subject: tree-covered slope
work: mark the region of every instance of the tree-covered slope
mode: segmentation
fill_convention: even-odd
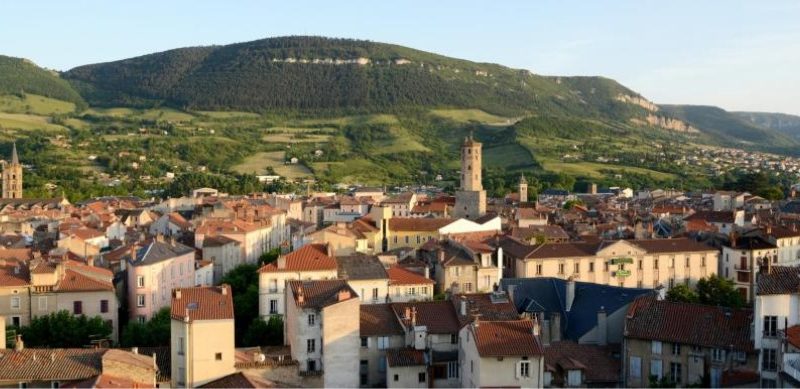
[[[593,98],[592,90],[599,96],[620,93],[636,94],[611,80],[592,78],[551,78],[501,66],[460,60],[395,45],[354,40],[313,37],[282,37],[222,46],[184,48],[113,62],[82,66],[64,73],[93,105],[104,106],[122,105],[147,106],[163,104],[185,109],[262,111],[278,109],[383,111],[400,107],[469,107],[506,115],[520,115],[531,112],[563,113],[583,116],[608,113],[624,107],[622,115],[632,108],[614,100]]]
[[[769,128],[780,132],[796,139],[800,139],[800,116],[780,113],[752,112],[731,112],[741,118],[761,127]]]
[[[30,61],[25,59],[0,55],[0,95],[9,94],[21,95],[25,93],[30,93],[75,103],[80,106],[86,104],[76,90],[56,73],[39,67]]]
[[[730,146],[756,146],[776,152],[788,152],[796,155],[795,149],[800,143],[796,140],[778,131],[758,125],[746,120],[735,114],[714,106],[674,105],[660,105],[661,110],[671,116],[684,121],[698,128],[704,135],[715,143]]]

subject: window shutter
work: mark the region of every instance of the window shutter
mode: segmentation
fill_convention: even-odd
[[[522,362],[517,362],[515,366],[515,377],[516,379],[520,379],[521,363]]]

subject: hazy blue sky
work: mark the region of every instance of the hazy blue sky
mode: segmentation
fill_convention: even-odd
[[[63,70],[82,64],[114,60],[184,46],[222,44],[283,35],[317,35],[364,39],[393,43],[475,61],[492,62],[549,75],[600,75],[613,78],[658,103],[714,104],[730,110],[774,111],[800,114],[800,1],[574,1],[364,1],[274,2],[260,1],[28,1],[0,1],[0,54],[29,58],[42,66]]]

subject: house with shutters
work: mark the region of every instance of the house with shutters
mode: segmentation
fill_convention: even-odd
[[[703,387],[720,387],[734,379],[741,380],[743,376],[751,378],[750,384],[758,383],[758,352],[754,349],[751,334],[751,324],[753,320],[753,311],[732,309],[698,304],[666,301],[659,294],[649,294],[637,298],[629,307],[625,320],[624,339],[622,348],[624,368],[623,378],[625,387],[639,387],[650,386],[650,377],[681,387],[697,384]]]

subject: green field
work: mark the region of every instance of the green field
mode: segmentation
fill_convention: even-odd
[[[75,110],[75,104],[70,102],[63,101],[32,94],[25,94],[24,98],[12,95],[4,95],[0,96],[0,112],[13,113],[24,113],[40,115],[48,115],[72,112]]]
[[[64,127],[50,123],[47,117],[34,115],[5,113],[0,113],[0,127],[6,129],[29,130],[65,131],[68,130]]]
[[[196,118],[191,114],[168,108],[159,108],[140,110],[129,108],[114,107],[116,108],[94,108],[84,111],[84,113],[99,116],[103,116],[115,118],[129,118],[149,120],[160,120],[174,122],[185,122]]]
[[[545,159],[540,161],[545,170],[556,172],[561,172],[572,175],[578,176],[582,176],[590,178],[601,178],[607,175],[600,170],[610,170],[623,175],[627,172],[652,176],[654,178],[660,180],[665,180],[674,179],[676,175],[643,168],[625,166],[590,162],[563,162]]]
[[[513,170],[534,167],[536,163],[530,151],[524,147],[518,144],[506,144],[498,146],[486,148],[483,152],[483,162],[485,167],[490,168],[512,169]]]
[[[352,124],[385,124],[390,125],[395,124],[399,124],[398,118],[392,114],[373,114],[369,115],[359,115],[339,117],[315,119],[299,119],[289,120],[286,124],[293,127],[316,126],[328,126],[341,127]]]
[[[509,118],[490,114],[482,110],[476,109],[437,109],[430,112],[436,116],[454,121],[458,123],[465,123],[476,122],[490,125],[501,126],[506,126],[514,124],[517,120],[513,118]]]
[[[272,167],[277,174],[289,178],[300,178],[312,175],[311,171],[303,165],[299,164],[284,164],[285,152],[281,151],[273,152],[258,152],[248,157],[241,163],[232,168],[235,172],[243,174],[251,174],[260,175],[267,174],[266,167]]]
[[[195,111],[194,113],[199,115],[206,116],[212,119],[223,119],[246,118],[258,118],[261,116],[258,114],[249,112],[229,111]]]
[[[329,174],[337,179],[337,182],[351,183],[374,184],[386,183],[387,177],[386,173],[382,167],[368,160],[360,158],[355,158],[340,162],[319,162],[311,164],[315,174]]]

